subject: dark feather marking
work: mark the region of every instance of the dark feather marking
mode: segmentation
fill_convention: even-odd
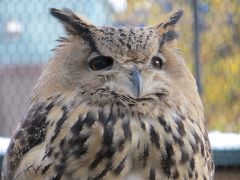
[[[197,143],[190,142],[190,146],[192,147],[193,153],[194,154],[196,154],[199,150],[199,144]]]
[[[197,133],[194,133],[193,135],[195,139],[197,145],[200,141],[200,139]]]
[[[175,164],[175,160],[171,157],[174,155],[174,151],[172,146],[167,142],[165,142],[165,144],[166,154],[163,154],[162,158],[161,163],[163,170],[163,171],[168,177],[169,178],[171,174],[171,167]]]
[[[188,175],[191,180],[193,177],[193,171],[189,170],[188,171]]]
[[[120,33],[120,37],[124,37],[125,39],[126,35],[126,34],[122,32]]]
[[[79,158],[83,155],[87,153],[89,148],[86,144],[84,144],[88,139],[90,136],[90,134],[79,134],[77,135],[73,135],[73,137],[68,141],[71,149],[73,149],[72,153],[78,158]]]
[[[176,137],[178,136],[173,135],[173,138],[176,143],[181,147],[184,145],[184,142],[181,137]]]
[[[59,152],[55,152],[57,153],[54,153],[54,157],[56,160],[59,156]]]
[[[201,153],[204,158],[205,155],[205,153],[204,148],[205,150],[203,142],[201,141],[200,140]]]
[[[141,158],[140,156],[140,160],[143,160],[143,168],[145,168],[147,164],[147,161],[149,157],[150,151],[149,152],[149,147],[150,146],[146,145],[145,144],[143,154]]]
[[[53,147],[49,147],[45,150],[45,154],[43,158],[41,159],[43,160],[47,157],[51,156],[53,151]]]
[[[43,168],[41,173],[44,174],[46,173],[49,168],[52,164],[51,163],[47,165]]]
[[[92,112],[88,112],[83,122],[83,123],[87,124],[88,127],[90,127],[94,124],[95,120],[94,115]]]
[[[189,155],[187,151],[182,150],[181,153],[181,161],[179,162],[183,163],[186,163],[189,159]]]
[[[144,131],[146,131],[146,126],[142,119],[140,118],[142,117],[139,117],[140,125],[141,125],[141,129]]]
[[[116,147],[107,147],[105,153],[105,157],[109,159],[113,156],[116,151]]]
[[[54,123],[54,121],[52,121],[50,125],[52,127]]]
[[[186,118],[184,117],[186,116],[184,116],[182,111],[178,105],[177,107],[178,111],[177,114],[180,118],[183,122]]]
[[[179,32],[175,31],[169,31],[163,34],[165,41],[165,42],[175,40],[173,39],[178,39],[180,36]]]
[[[155,180],[156,178],[156,174],[155,169],[151,168],[150,171],[149,179],[151,180]]]
[[[111,163],[108,163],[101,173],[94,177],[93,180],[98,180],[102,178],[106,175],[109,170],[111,166]]]
[[[82,145],[84,146],[79,147],[74,153],[77,158],[79,158],[88,152],[88,148],[89,149],[87,145]]]
[[[126,155],[119,164],[114,171],[114,172],[116,175],[120,175],[120,174],[124,168],[125,166],[125,164],[127,157]]]
[[[96,155],[95,158],[91,164],[90,167],[91,170],[95,169],[100,162],[101,162],[104,157],[104,153],[102,148]]]
[[[173,174],[173,179],[175,179],[179,178],[179,174],[178,170],[175,170]]]
[[[166,133],[167,132],[168,133],[172,131],[171,126],[167,124],[163,117],[158,117],[158,120],[159,122],[163,127]]]
[[[130,40],[131,42],[131,37],[135,35],[135,33],[134,33],[132,28],[130,28],[130,34],[128,36],[128,40],[126,45],[129,50],[131,50],[131,43]]]
[[[126,43],[120,38],[118,39],[121,45],[124,45]]]
[[[159,48],[159,52],[160,50],[166,42],[173,41],[171,40],[178,39],[180,37],[180,33],[179,33],[175,31],[169,31],[165,33],[161,36],[160,42],[159,45],[160,43]]]
[[[146,47],[148,44],[148,42],[150,38],[152,35],[153,31],[149,31],[149,34],[148,34],[145,42],[143,46],[143,49],[146,49]]]
[[[113,140],[114,133],[113,128],[112,126],[106,126],[104,130],[103,137],[103,143],[108,146],[110,146],[112,144]]]
[[[198,152],[199,150],[199,143],[200,145],[201,155],[204,156],[205,156],[204,147],[204,145],[202,141],[198,135],[199,134],[195,133],[193,135],[195,139],[196,143],[195,146],[197,147],[195,147]],[[195,151],[195,149],[193,148],[194,153]]]
[[[204,149],[204,145],[202,141],[198,135],[199,134],[195,133],[193,135],[195,139],[197,145],[200,144],[200,147],[202,156],[206,155],[205,154]]]
[[[47,106],[45,109],[47,112],[48,113],[54,106],[54,102],[52,102],[48,105]]]
[[[118,108],[118,115],[120,119],[124,119],[125,115],[124,112],[120,111],[120,108]],[[118,106],[119,106],[119,105],[118,104]]]
[[[55,167],[55,168],[57,175],[52,179],[55,180],[60,180],[64,172],[65,166],[65,164],[63,163],[61,163]]]
[[[177,129],[180,136],[184,136],[186,133],[183,122],[182,121],[177,119],[178,120],[175,120],[176,125],[177,123],[178,128],[179,129]]]
[[[196,179],[198,179],[198,172],[196,170],[195,175]]]
[[[102,147],[102,149],[97,153],[93,162],[91,163],[90,168],[91,170],[92,168],[92,170],[96,168],[97,166],[105,157],[109,159],[113,156],[116,151],[117,150],[112,147]]]
[[[124,136],[126,140],[131,140],[132,136],[132,133],[130,127],[130,122],[131,121],[127,120],[122,123],[122,127],[124,132]]]
[[[155,93],[155,97],[156,96],[160,99],[161,99],[168,94],[165,92],[158,92],[160,93]]]
[[[68,38],[64,37],[58,37],[60,38],[55,41],[59,42],[70,42]]]
[[[25,154],[34,147],[39,144],[45,139],[46,131],[46,127],[48,126],[49,122],[47,122],[47,115],[54,105],[54,104],[55,103],[51,102],[49,104],[41,103],[35,105],[29,110],[28,114],[19,131],[14,135],[13,139],[20,142],[21,146],[19,148],[12,140],[11,142],[8,149],[8,156],[11,157],[12,161],[10,163],[10,167],[13,171],[14,170],[18,164],[22,156]]]
[[[67,118],[67,114],[68,112],[66,107],[64,106],[62,107],[63,115],[62,116],[57,122],[54,134],[51,138],[50,142],[52,143],[56,138],[59,133],[61,129],[63,124]]]
[[[192,171],[194,171],[195,167],[195,159],[193,157],[190,161],[190,166]]]
[[[125,139],[120,139],[118,142],[118,150],[119,152],[123,151],[125,142]]]
[[[115,123],[117,119],[117,117],[115,113],[114,112],[113,107],[111,107],[110,110],[108,117],[105,115],[103,111],[100,111],[99,114],[99,120],[103,125],[105,128],[103,136],[103,146],[101,150],[97,153],[93,162],[91,163],[90,168],[93,169],[106,157],[107,158],[111,158],[117,149],[114,147],[112,147],[113,135],[113,126]]]
[[[103,110],[99,111],[99,116],[98,120],[105,126],[107,123],[107,117],[103,111],[101,111]]]
[[[71,128],[72,133],[75,135],[79,134],[82,129],[83,125],[82,118],[83,117],[79,116],[78,119]]]
[[[66,141],[66,140],[67,139],[63,138],[60,143],[60,148],[63,149],[64,145]]]
[[[116,31],[116,28],[112,27],[107,28],[112,32]]]
[[[107,124],[104,124],[105,127],[103,135],[103,141],[104,145],[108,146],[112,146],[111,145],[113,141],[114,132],[113,127],[117,119],[117,117],[115,113],[114,112],[113,108],[112,106],[108,117],[106,121],[103,121]]]
[[[159,135],[155,130],[151,124],[150,128],[150,132],[151,142],[156,145],[156,146],[159,150],[160,146],[159,139],[160,141]]]

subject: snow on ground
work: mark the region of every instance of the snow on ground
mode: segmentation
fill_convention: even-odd
[[[218,131],[214,131],[209,133],[209,138],[211,143],[212,149],[217,150],[222,149],[220,150],[235,149],[240,149],[240,134],[230,133],[222,133]]]
[[[6,152],[9,142],[10,144],[10,139],[8,138],[4,138],[0,137],[0,155],[4,154]]]
[[[238,149],[240,149],[240,134],[228,133],[222,133],[218,131],[214,131],[209,133],[209,138],[211,143],[212,149],[217,150]],[[7,149],[8,145],[10,141],[10,139],[8,138],[1,138],[0,136],[0,155],[5,153]]]

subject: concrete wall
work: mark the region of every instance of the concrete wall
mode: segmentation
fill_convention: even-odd
[[[240,180],[240,167],[217,167],[215,173],[215,179],[213,180]]]

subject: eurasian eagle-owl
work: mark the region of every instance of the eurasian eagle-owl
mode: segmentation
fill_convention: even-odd
[[[66,38],[60,38],[60,45],[56,48],[54,56],[44,68],[42,74],[35,87],[31,98],[29,111],[24,121],[22,121],[13,136],[4,161],[2,179],[70,179],[88,180],[103,179],[107,180],[116,179],[173,179],[213,179],[214,167],[207,132],[204,125],[203,107],[197,91],[194,79],[186,66],[181,53],[177,48],[176,41],[178,34],[175,29],[176,24],[182,16],[183,11],[177,11],[157,25],[152,27],[111,27],[95,26],[87,22],[68,9],[60,10],[52,8],[49,13],[62,22],[68,34]]]

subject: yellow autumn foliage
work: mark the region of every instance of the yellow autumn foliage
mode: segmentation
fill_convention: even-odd
[[[205,68],[204,81],[204,93],[203,98],[205,106],[206,114],[209,124],[210,129],[216,129],[224,131],[240,131],[240,53],[223,59],[220,59],[215,63],[208,66],[204,66]]]

